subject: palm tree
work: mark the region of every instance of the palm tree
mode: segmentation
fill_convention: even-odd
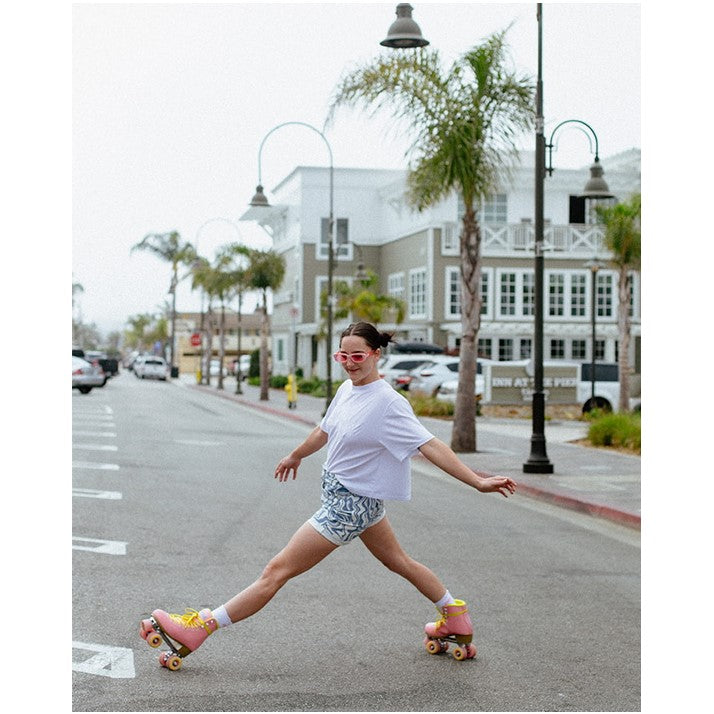
[[[613,256],[612,260],[618,268],[619,277],[618,284],[618,353],[620,384],[619,411],[628,411],[630,395],[629,374],[629,349],[631,328],[630,305],[631,272],[640,269],[641,255],[641,194],[637,193],[624,203],[597,206],[595,210],[599,221],[604,227],[604,243]]]
[[[201,367],[201,383],[205,382],[209,387],[211,382],[210,365],[213,348],[213,300],[216,295],[216,278],[214,268],[205,257],[197,257],[193,262],[191,271],[192,279],[191,289],[200,288],[208,299],[205,316],[206,326],[203,311],[201,317],[201,331],[207,333],[206,349]]]
[[[379,294],[377,290],[379,281],[378,275],[372,270],[367,270],[364,276],[359,278],[351,285],[345,281],[336,281],[334,288],[336,297],[335,319],[350,318],[367,321],[376,324],[383,322],[388,313],[394,313],[394,321],[398,324],[403,323],[406,307],[403,301],[388,295]],[[321,307],[326,310],[327,302],[327,292],[323,291],[321,295]]]
[[[517,156],[517,141],[521,133],[531,128],[534,120],[534,86],[531,78],[518,75],[508,67],[504,31],[495,33],[463,55],[444,74],[439,52],[429,48],[381,55],[371,62],[348,73],[339,82],[331,102],[328,122],[333,120],[336,109],[342,105],[372,107],[374,111],[387,108],[395,120],[403,122],[413,139],[406,155],[411,158],[408,177],[408,197],[412,206],[420,210],[436,204],[454,191],[458,192],[465,207],[460,234],[462,335],[460,346],[460,367],[451,446],[457,452],[476,451],[476,403],[474,399],[477,343],[481,308],[481,232],[476,209],[508,177]]]
[[[269,331],[267,301],[267,289],[275,290],[279,288],[283,281],[286,267],[284,257],[273,250],[263,251],[252,249],[249,254],[250,265],[248,271],[250,287],[261,291],[263,296],[261,327],[260,356],[260,381],[261,385],[260,400],[269,400],[268,344],[268,335]]]
[[[172,296],[171,337],[171,356],[170,360],[172,377],[174,375],[176,340],[176,289],[179,281],[178,272],[179,265],[190,265],[196,258],[196,252],[191,243],[182,241],[179,232],[174,231],[161,234],[154,233],[148,234],[138,243],[132,247],[131,251],[138,250],[148,251],[171,264],[171,278],[169,292]]]

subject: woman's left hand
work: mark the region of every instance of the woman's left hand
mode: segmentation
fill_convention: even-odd
[[[477,488],[482,493],[496,492],[500,493],[505,497],[515,492],[517,483],[508,477],[496,476],[482,478]]]

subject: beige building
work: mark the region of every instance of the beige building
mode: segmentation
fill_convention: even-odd
[[[180,373],[195,373],[199,368],[202,356],[207,357],[210,343],[211,359],[220,359],[220,327],[221,313],[218,309],[212,313],[211,319],[205,314],[189,312],[177,313],[176,328],[177,348],[177,363]],[[238,354],[249,354],[260,347],[260,327],[262,315],[260,311],[241,315],[239,324],[237,311],[226,308],[224,329],[225,339],[225,347],[224,366],[228,367]],[[192,335],[202,336],[201,344],[197,345],[192,344]],[[240,349],[239,346],[239,326],[240,328]]]
[[[336,253],[334,280],[352,281],[360,265],[379,275],[379,292],[402,298],[408,309],[403,324],[385,323],[379,327],[395,331],[398,339],[436,343],[447,348],[458,348],[461,333],[459,257],[460,204],[455,194],[421,213],[411,209],[405,200],[406,171],[335,168],[333,182]],[[327,229],[330,197],[329,168],[298,167],[273,188],[269,207],[250,208],[240,220],[256,220],[273,238],[273,248],[286,258],[286,276],[282,287],[273,294],[271,345],[274,374],[288,374],[292,360],[306,374],[326,375],[326,360],[338,346],[339,334],[348,322],[336,322],[329,344],[321,335],[325,322],[320,313],[320,295],[327,283]],[[598,361],[617,361],[617,273],[603,244],[601,228],[594,223],[592,203],[578,195],[589,177],[588,166],[575,170],[556,170],[545,185],[545,279],[544,358],[585,362],[591,360],[591,293],[593,274],[586,264],[596,258],[606,263],[596,274],[597,339],[594,347]],[[533,154],[526,152],[510,183],[484,201],[479,214],[482,236],[482,318],[479,333],[479,355],[497,360],[530,358],[534,327],[534,185]],[[640,150],[634,149],[602,160],[604,176],[617,201],[640,191]],[[630,312],[632,321],[631,364],[639,373],[641,325],[639,273],[632,275]]]

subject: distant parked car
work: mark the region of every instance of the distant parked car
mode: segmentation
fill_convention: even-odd
[[[459,357],[452,357],[440,364],[428,365],[420,370],[415,370],[410,386],[410,391],[420,392],[449,401],[455,401],[456,388],[458,384],[459,369],[460,363]],[[476,372],[475,395],[483,395],[484,387],[484,378],[482,373],[483,361],[478,359]]]
[[[77,389],[83,394],[87,394],[94,388],[99,387],[103,387],[106,382],[106,377],[100,365],[95,365],[79,357],[72,355],[72,388]]]
[[[398,388],[396,379],[401,375],[425,363],[430,361],[432,356],[423,354],[409,354],[405,355],[399,354],[392,354],[380,358],[377,366],[380,377],[384,378],[391,386]]]
[[[246,379],[250,368],[251,356],[250,354],[245,354],[240,356],[240,368],[242,379]],[[231,362],[230,366],[229,371],[232,376],[236,376],[237,372],[238,363],[238,359],[234,358]]]
[[[105,353],[98,351],[87,351],[84,355],[84,359],[92,363],[98,362],[107,377],[111,377],[117,374],[119,370],[117,359],[108,357]]]
[[[218,376],[222,373],[223,377],[227,376],[227,371],[226,367],[221,365],[221,361],[217,359],[210,360],[210,376]]]
[[[150,378],[166,381],[169,374],[169,367],[165,359],[159,356],[140,356],[134,361],[133,370],[136,376],[141,379]]]

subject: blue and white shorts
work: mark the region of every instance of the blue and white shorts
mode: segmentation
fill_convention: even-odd
[[[334,474],[323,470],[322,492],[321,496],[322,506],[308,521],[320,534],[336,545],[345,545],[364,532],[368,528],[378,523],[386,514],[383,500],[358,495],[351,492],[340,483]]]

